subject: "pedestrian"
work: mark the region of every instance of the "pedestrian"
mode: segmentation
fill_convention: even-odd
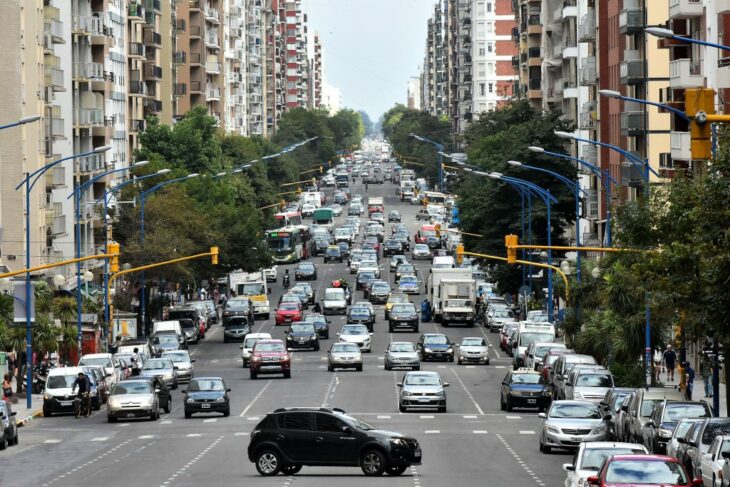
[[[704,382],[704,386],[705,398],[709,398],[713,396],[713,391],[712,376],[713,370],[711,360],[707,357],[703,357],[700,364],[700,374]]]
[[[667,347],[663,355],[664,366],[665,366],[667,373],[667,381],[674,381],[674,370],[676,366],[677,356],[671,345],[667,345]]]
[[[10,402],[13,396],[12,385],[12,378],[10,374],[6,373],[3,380],[2,385],[2,399]]]
[[[686,396],[687,400],[692,401],[692,396],[695,374],[694,370],[689,362],[685,362],[684,366],[686,377]]]

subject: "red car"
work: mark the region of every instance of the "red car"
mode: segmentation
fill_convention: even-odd
[[[300,303],[286,301],[281,303],[276,310],[275,317],[275,321],[276,325],[286,324],[297,321],[302,321],[302,309]]]
[[[684,468],[676,458],[660,455],[617,455],[607,458],[602,465],[597,475],[586,478],[587,485],[605,487],[636,487],[640,486],[663,487],[689,487],[702,486],[703,482],[701,478],[692,479],[688,476]]]
[[[500,332],[500,348],[505,351],[507,350],[508,341],[509,337],[509,334],[512,329],[516,328],[516,325],[512,324],[505,324]]]
[[[250,365],[250,375],[251,379],[256,379],[259,374],[283,374],[284,378],[291,378],[291,358],[283,341],[278,339],[259,339],[255,344],[251,352]]]
[[[552,368],[557,359],[562,355],[573,353],[572,350],[564,349],[554,349],[551,350],[543,356],[543,362],[541,367],[539,370],[542,376],[545,380],[549,382],[551,376]]]

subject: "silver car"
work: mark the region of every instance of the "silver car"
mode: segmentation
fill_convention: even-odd
[[[399,411],[404,412],[410,409],[436,409],[440,412],[446,412],[447,408],[447,399],[445,389],[449,384],[442,381],[440,376],[437,372],[425,371],[412,371],[406,373],[402,381],[396,385],[401,388],[399,398]]]
[[[360,350],[356,344],[340,342],[341,343],[333,343],[328,353],[328,370],[333,371],[337,368],[353,368],[361,372],[363,368],[363,359]]]
[[[540,451],[544,453],[550,453],[553,448],[574,449],[580,446],[581,442],[588,441],[606,441],[607,427],[600,411],[599,405],[588,401],[559,400],[553,402],[547,413],[539,413],[538,416],[543,419],[539,443]]]
[[[159,401],[156,390],[153,387],[151,382],[147,380],[125,380],[117,383],[112,389],[107,404],[107,418],[110,423],[115,422],[121,418],[146,417],[155,420],[159,418]]]
[[[372,337],[373,333],[368,331],[367,326],[359,324],[348,324],[343,326],[340,333],[338,333],[339,338],[339,342],[348,343],[353,343],[357,345],[361,351],[371,352],[372,348]]]
[[[146,361],[140,371],[140,376],[152,378],[157,377],[166,384],[165,385],[173,389],[176,389],[178,384],[177,368],[169,358],[154,358]]]
[[[420,361],[417,349],[413,343],[409,342],[391,342],[385,352],[384,357],[384,370],[391,370],[394,368],[409,368],[416,371],[420,370]]]
[[[491,345],[487,343],[485,338],[481,337],[464,337],[459,345],[457,360],[458,364],[473,363],[489,365],[489,349]]]
[[[193,364],[196,360],[191,358],[187,350],[181,350],[175,351],[164,352],[160,358],[166,358],[171,360],[173,364],[177,368],[176,372],[178,381],[185,381],[189,382],[194,376],[194,369]]]
[[[430,248],[425,244],[417,244],[413,246],[412,255],[412,260],[423,259],[430,259],[432,255]]]

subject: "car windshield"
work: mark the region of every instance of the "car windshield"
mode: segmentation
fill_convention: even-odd
[[[580,374],[577,379],[576,386],[581,387],[594,387],[607,388],[613,387],[613,380],[611,374]]]
[[[161,335],[154,336],[153,340],[153,344],[156,345],[164,344],[177,345],[178,341],[177,336],[170,334],[165,334]],[[94,365],[92,364],[83,364],[86,365]],[[97,365],[102,365],[101,363]]]
[[[193,379],[188,386],[187,391],[225,391],[225,386],[222,380],[216,379]]]
[[[314,326],[310,324],[292,324],[291,327],[291,332],[296,333],[312,333],[313,335],[314,331],[315,333]]]
[[[77,375],[65,375],[51,376],[48,378],[46,387],[49,389],[71,388],[73,384],[77,377]]]
[[[373,284],[372,289],[373,291],[380,292],[388,292],[390,291],[390,287],[387,283],[377,282]]]
[[[167,369],[171,368],[169,360],[165,359],[152,359],[145,362],[142,368],[144,370],[156,370]]]
[[[612,401],[611,408],[614,412],[618,412],[620,409],[621,405],[628,394],[629,393],[619,393],[614,396]]]
[[[115,385],[110,395],[140,394],[152,394],[152,388],[150,384],[145,382],[123,382]]]
[[[538,323],[545,323],[549,322],[549,318],[548,315],[544,314],[540,314],[534,316],[530,318],[530,321]]]
[[[555,418],[565,418],[588,419],[600,419],[601,415],[597,406],[587,404],[565,403],[555,402],[550,411],[550,417]]]
[[[255,344],[260,338],[252,337],[254,338],[246,338],[244,341],[244,348],[253,348],[253,347]]]
[[[665,409],[663,421],[668,422],[676,422],[683,418],[700,418],[709,417],[708,411],[704,405],[700,403],[690,404],[692,403],[686,403],[674,404],[668,403]]]
[[[393,343],[390,347],[390,352],[413,352],[415,351],[415,347],[410,343]]]
[[[546,364],[544,365],[550,366],[554,364],[561,355],[557,354],[553,355],[548,355],[547,357]]]
[[[405,275],[400,278],[399,283],[400,284],[417,284],[417,279],[415,276]]]
[[[414,246],[414,250],[428,252],[429,250],[428,246],[425,244],[417,244]]]
[[[363,318],[365,319],[370,318],[370,311],[368,308],[358,307],[356,308],[352,308],[350,311],[350,317],[353,318]]]
[[[512,384],[536,384],[540,383],[541,376],[536,373],[532,373],[528,374],[512,374]]]
[[[445,345],[449,343],[449,341],[447,337],[443,335],[437,335],[433,336],[429,336],[425,337],[424,342],[424,343],[428,344],[432,344]]]
[[[519,341],[519,346],[525,347],[534,342],[547,342],[551,341],[556,337],[551,333],[524,332],[520,334]]]
[[[279,310],[286,311],[295,311],[299,309],[299,305],[295,302],[282,302],[279,307]],[[298,300],[299,300],[299,296],[293,296]]]
[[[710,422],[706,427],[703,433],[702,438],[702,444],[709,445],[713,441],[716,436],[723,435],[730,435],[730,423],[725,422],[715,423]],[[728,418],[723,418],[723,421],[727,419]]]
[[[329,289],[325,291],[324,298],[326,300],[343,300],[345,299],[344,295],[344,291],[340,289]]]
[[[416,310],[414,305],[409,303],[403,303],[401,304],[397,304],[392,307],[391,313],[396,314],[415,314]]]
[[[326,254],[329,255],[333,255],[337,256],[341,254],[339,247],[329,247],[328,249],[327,247]]]
[[[111,360],[107,357],[82,357],[79,362],[79,366],[94,366],[113,367]]]
[[[189,355],[184,352],[169,352],[163,354],[163,358],[169,359],[174,363],[178,363],[185,362],[189,361]]]
[[[375,279],[375,276],[373,272],[362,272],[358,274],[358,280],[363,281],[363,282],[370,279]]]
[[[680,463],[673,461],[665,461],[619,460],[610,462],[607,469],[605,479],[607,483],[620,484],[680,485],[686,485],[687,483],[685,472]]]
[[[310,263],[300,263],[298,266],[298,270],[313,271],[314,269],[314,265]]]
[[[415,272],[415,268],[413,265],[409,264],[400,264],[402,265],[398,266],[397,271],[400,274],[411,274]]]
[[[514,318],[514,314],[511,311],[503,309],[498,309],[500,310],[495,310],[493,316],[497,318]]]
[[[437,386],[441,384],[439,376],[432,374],[406,374],[404,385],[427,386]]]
[[[630,448],[613,447],[609,448],[586,448],[584,451],[579,469],[586,470],[598,470],[605,459],[610,456],[615,455],[640,454],[644,453],[644,450],[640,448]]]
[[[675,429],[674,434],[675,437],[684,437],[689,430],[693,424],[697,423],[699,421],[681,421]]]
[[[486,345],[485,339],[481,338],[464,338],[461,343],[461,346],[478,346],[485,347]]]
[[[364,326],[344,326],[341,331],[341,335],[361,335],[368,334],[368,329]]]
[[[256,343],[254,350],[256,352],[284,352],[286,347],[281,343]]]
[[[237,300],[233,299],[228,301],[226,305],[226,310],[239,311],[248,310],[248,300]]]
[[[342,352],[354,353],[359,351],[359,350],[356,344],[348,343],[337,343],[332,345],[332,352],[337,352],[344,353]]]

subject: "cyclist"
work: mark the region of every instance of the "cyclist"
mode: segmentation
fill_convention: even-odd
[[[91,386],[90,382],[88,378],[83,372],[79,372],[77,377],[72,386],[72,395],[77,386],[79,391],[78,395],[79,399],[83,401],[82,410],[87,417],[90,413],[90,394]],[[78,414],[76,416],[78,419]]]

